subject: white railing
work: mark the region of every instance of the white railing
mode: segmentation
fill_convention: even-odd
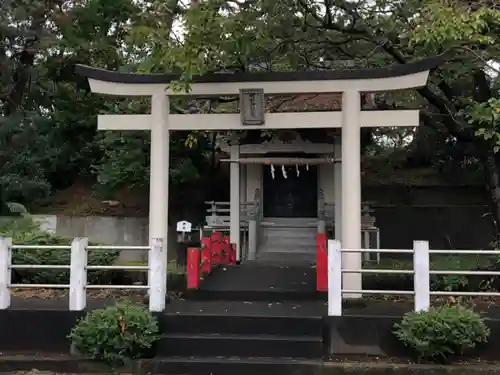
[[[495,297],[500,296],[500,292],[472,292],[450,291],[431,291],[430,284],[431,275],[486,276],[500,276],[500,271],[430,270],[430,256],[436,254],[460,256],[465,255],[500,255],[500,250],[430,250],[428,241],[414,241],[414,249],[342,249],[340,241],[328,240],[328,316],[342,316],[342,299],[345,294],[358,295],[405,295],[414,296],[414,311],[428,310],[431,304],[430,296],[474,296]],[[342,253],[362,253],[413,254],[413,269],[404,270],[376,269],[343,269],[342,264]],[[414,281],[413,290],[365,290],[344,289],[342,285],[343,274],[402,274],[413,275]]]
[[[75,238],[69,246],[54,245],[13,245],[10,238],[0,237],[0,310],[9,308],[11,303],[11,288],[26,288],[69,289],[69,309],[77,312],[86,308],[86,289],[137,289],[148,290],[149,296],[149,307],[151,311],[162,311],[165,307],[167,271],[167,258],[163,239],[152,239],[152,247],[146,246],[89,246],[87,238]],[[98,265],[88,265],[87,256],[89,250],[103,251],[108,250],[148,250],[148,266]],[[92,285],[87,283],[87,274],[88,270],[107,270],[148,271],[148,285]],[[42,265],[12,264],[12,252],[20,249],[25,250],[51,249],[70,250],[70,264],[62,265]],[[13,269],[69,269],[69,284],[11,284]]]
[[[206,227],[210,229],[216,228],[217,229],[225,229],[229,230],[230,224],[230,202],[226,201],[205,201],[204,204],[210,207],[205,210],[207,214],[205,218],[207,223]],[[252,212],[255,210],[255,206],[259,203],[255,201],[240,202],[240,226],[245,227],[248,225],[249,216],[252,216]]]

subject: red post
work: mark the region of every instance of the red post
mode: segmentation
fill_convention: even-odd
[[[230,244],[230,255],[229,264],[236,264],[236,244]]]
[[[224,236],[224,239],[222,245],[222,258],[221,260],[223,264],[231,264],[231,250],[230,237],[228,236]]]
[[[210,273],[212,264],[211,243],[211,242],[209,238],[208,244],[202,244],[201,255],[201,264],[200,269],[201,275],[199,276],[203,276]]]
[[[217,240],[221,241],[223,240],[223,236],[222,232],[215,231],[213,232],[212,233],[212,238],[213,240]]]
[[[317,250],[316,256],[317,258],[316,264],[317,280],[317,291],[327,291],[328,287],[328,263],[327,242],[327,238],[326,233],[318,233],[317,236],[316,250]]]
[[[211,238],[209,237],[202,237],[200,241],[202,247],[205,246],[210,247],[211,243]]]
[[[222,234],[219,232],[213,232],[210,239],[211,245],[212,259],[212,263],[215,264],[220,264],[221,262],[221,252],[222,250],[221,246]]]
[[[198,289],[200,281],[200,250],[197,248],[188,248],[187,259],[187,289]]]

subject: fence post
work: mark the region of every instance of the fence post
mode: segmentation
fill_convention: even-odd
[[[148,262],[150,279],[148,284],[149,286],[149,307],[150,311],[159,312],[163,311],[165,307],[167,280],[167,260],[164,253],[166,252],[164,239],[160,238],[153,238],[151,242],[151,248],[149,252],[149,257]]]
[[[413,245],[414,253],[414,294],[415,292],[414,301],[414,311],[425,311],[429,309],[430,305],[430,262],[429,245],[428,241],[414,241]]]
[[[257,218],[254,216],[248,220],[248,252],[247,256],[248,260],[256,260],[257,246],[258,235],[257,230]]]
[[[328,316],[342,316],[342,253],[341,242],[337,240],[328,240],[328,312]]]
[[[9,308],[11,301],[10,289],[11,277],[11,269],[12,251],[11,247],[12,243],[12,238],[0,237],[0,310]]]
[[[70,280],[69,303],[69,309],[73,311],[80,311],[86,309],[86,296],[87,274],[86,265],[87,267],[87,254],[88,238],[74,238],[71,244],[70,269]]]

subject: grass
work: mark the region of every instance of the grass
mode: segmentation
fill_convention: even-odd
[[[430,270],[448,270],[452,271],[467,270],[474,270],[480,267],[487,267],[499,260],[497,256],[491,255],[484,255],[476,254],[472,255],[468,254],[460,255],[447,255],[438,254],[430,256]],[[412,258],[386,258],[382,257],[380,264],[374,263],[368,263],[364,265],[364,268],[373,269],[384,269],[407,270],[413,270],[413,262]]]
[[[500,260],[497,256],[491,255],[470,254],[458,255],[436,254],[431,256],[430,261],[430,269],[437,271],[468,271],[494,269]],[[462,275],[431,275],[431,289],[438,291],[489,291],[498,289],[499,283],[496,276]],[[373,283],[379,287],[400,289],[404,284],[406,288],[411,287],[413,280],[413,274],[388,274],[378,273],[379,274],[365,274],[363,279],[366,285]],[[395,259],[386,257],[381,259],[380,264],[374,263],[366,263],[363,268],[371,269],[404,270],[413,271],[413,260],[409,257]]]

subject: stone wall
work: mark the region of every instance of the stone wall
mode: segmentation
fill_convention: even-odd
[[[489,247],[494,238],[495,233],[492,220],[485,206],[472,206],[428,206],[424,207],[412,206],[374,206],[375,211],[376,223],[380,230],[381,247],[388,249],[405,249],[412,248],[414,240],[429,240],[431,249],[484,249]]]
[[[438,249],[480,249],[487,248],[495,237],[495,231],[488,205],[488,198],[483,188],[479,186],[436,186],[418,187],[396,186],[366,186],[363,190],[363,199],[369,201],[374,210],[376,225],[380,228],[382,248],[397,249],[406,249],[412,247],[413,240],[429,240],[431,248]]]
[[[105,245],[127,246],[144,246],[148,245],[149,230],[148,229],[148,218],[140,217],[86,216],[88,217],[81,217],[46,215],[34,215],[34,219],[39,222],[42,229],[63,236],[71,238],[78,237],[87,237],[89,241]],[[121,260],[135,261],[144,259],[147,255],[147,251],[125,250],[121,253]],[[175,254],[177,245],[177,235],[174,228],[170,228],[169,240],[168,242],[170,254]]]

